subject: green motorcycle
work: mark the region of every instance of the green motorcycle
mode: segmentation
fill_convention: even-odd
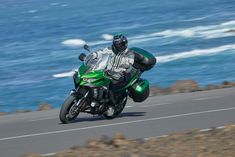
[[[120,89],[110,90],[110,84],[113,78],[109,75],[105,69],[108,62],[110,58],[108,55],[103,57],[99,59],[91,59],[90,55],[80,54],[79,59],[84,62],[75,73],[73,77],[75,88],[64,102],[61,108],[59,117],[62,123],[70,123],[74,121],[81,112],[87,113],[95,115],[101,115],[109,119],[115,118],[122,112],[125,107],[127,100],[128,96],[132,98],[136,102],[143,102],[149,95],[149,81],[139,78],[144,71],[151,69],[156,63],[156,59],[153,55],[146,51],[142,49],[138,48],[131,48],[135,55],[134,60],[132,75],[128,82],[122,87]],[[90,53],[90,49],[88,45],[84,45],[84,49],[88,50]]]

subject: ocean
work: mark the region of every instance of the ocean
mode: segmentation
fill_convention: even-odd
[[[0,7],[0,111],[7,112],[13,112],[20,109],[27,109],[36,110],[40,102],[46,102],[52,104],[55,108],[59,108],[73,87],[72,77],[68,77],[74,69],[77,69],[81,63],[77,58],[80,52],[85,52],[79,44],[88,43],[94,51],[104,47],[110,46],[112,34],[121,33],[125,34],[129,40],[129,47],[140,47],[154,54],[157,58],[158,64],[152,69],[144,73],[143,78],[148,79],[151,85],[158,85],[162,87],[168,87],[177,80],[191,79],[196,81],[202,86],[209,84],[218,84],[224,81],[235,81],[235,0],[212,0],[208,1],[200,0],[181,0],[177,1],[169,0],[135,0],[131,1],[121,0],[94,0],[90,1],[84,0],[10,0],[1,0]]]

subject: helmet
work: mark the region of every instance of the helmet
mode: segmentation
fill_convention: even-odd
[[[120,34],[119,35],[115,35],[113,38],[112,49],[114,52],[115,53],[123,52],[123,51],[127,49],[128,42],[126,37],[124,35]]]

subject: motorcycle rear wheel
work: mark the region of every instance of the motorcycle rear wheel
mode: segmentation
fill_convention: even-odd
[[[118,117],[122,112],[126,105],[127,99],[128,98],[124,98],[122,103],[119,104],[115,106],[110,106],[108,110],[105,112],[104,112],[103,116],[108,119],[112,119]],[[110,111],[113,110],[113,114],[109,114],[109,109]]]
[[[79,113],[79,110],[74,107],[76,107],[77,99],[75,96],[70,95],[64,102],[61,108],[59,117],[61,122],[64,124],[70,123],[74,121],[77,117]]]

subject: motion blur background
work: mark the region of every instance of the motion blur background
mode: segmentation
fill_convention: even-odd
[[[76,59],[78,54],[85,51],[80,47],[75,46],[84,40],[95,50],[111,45],[110,36],[121,31],[128,37],[130,47],[140,47],[147,50],[155,55],[158,60],[158,64],[151,71],[147,71],[143,77],[149,80],[152,85],[158,85],[164,87],[169,86],[177,80],[190,79],[197,81],[200,85],[215,84],[225,81],[235,81],[235,0],[212,0],[208,1],[202,0],[147,0],[149,1],[139,0],[130,1],[124,0],[93,0],[91,1],[82,0],[1,0],[0,9],[0,111],[11,112],[20,109],[28,109],[35,110],[40,102],[45,101],[52,104],[55,107],[59,107],[66,97],[73,86],[72,80],[68,75],[82,63]]]

